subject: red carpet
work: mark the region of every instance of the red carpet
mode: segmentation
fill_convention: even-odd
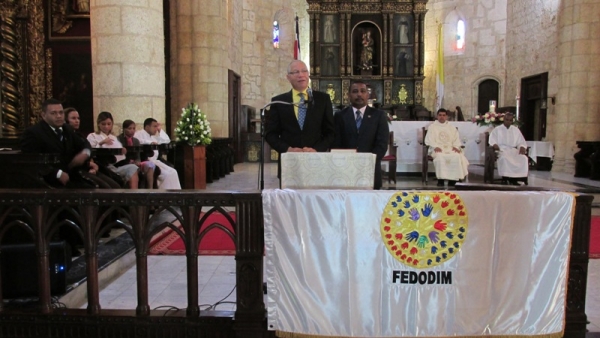
[[[235,255],[235,245],[232,239],[222,230],[217,228],[213,228],[206,233],[200,242],[199,251],[199,255]],[[178,234],[169,228],[155,236],[152,240],[150,246],[149,254],[154,255],[185,255],[185,246],[183,241]],[[234,232],[233,224],[232,226],[225,216],[219,213],[212,213],[202,225],[200,231],[201,232],[208,227],[214,224],[219,224]],[[235,221],[235,213],[229,213],[230,217]]]
[[[590,243],[589,252],[589,258],[600,258],[600,216],[592,216],[591,221]]]

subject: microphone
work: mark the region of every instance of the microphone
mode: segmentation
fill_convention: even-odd
[[[307,102],[310,103],[312,103],[314,99],[313,94],[312,88],[309,86],[307,90],[307,94],[308,98]]]
[[[271,101],[261,108],[262,111],[266,110],[270,110],[270,107],[275,104],[279,104],[288,105],[299,107],[299,104],[297,103],[288,102],[284,101]]]

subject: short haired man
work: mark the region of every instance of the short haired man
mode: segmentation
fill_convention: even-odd
[[[335,133],[335,139],[332,148],[355,149],[359,152],[376,154],[374,189],[381,189],[382,185],[381,160],[387,151],[389,138],[389,127],[386,113],[380,110],[367,106],[369,95],[368,89],[365,82],[358,80],[353,82],[349,89],[348,96],[351,102],[350,106],[336,113],[334,117]]]
[[[494,128],[490,134],[489,143],[499,154],[497,162],[499,175],[503,177],[503,181],[515,185],[519,185],[519,181],[527,183],[528,167],[527,144],[520,130],[513,125],[513,113],[507,112],[504,116],[503,124]]]
[[[55,187],[78,188],[92,188],[96,187],[90,181],[84,180],[79,171],[85,163],[90,158],[91,150],[90,144],[74,133],[76,132],[66,123],[62,103],[55,99],[47,99],[42,105],[41,120],[36,124],[30,127],[25,130],[21,140],[21,151],[24,153],[53,153],[60,154],[60,162],[55,166],[51,172],[44,176],[44,180],[49,184]]]
[[[438,186],[444,186],[444,180],[448,180],[449,185],[454,185],[457,181],[465,178],[468,174],[468,161],[462,152],[460,137],[457,129],[448,123],[447,118],[447,112],[444,108],[440,108],[437,113],[437,120],[429,126],[425,139],[425,143],[429,148],[429,154],[432,156],[438,182]]]
[[[329,150],[334,139],[333,110],[330,98],[327,93],[309,90],[309,72],[305,63],[299,60],[294,60],[288,65],[287,78],[292,86],[292,90],[274,97],[271,100],[289,102],[291,105],[279,104],[272,104],[265,126],[265,138],[269,145],[280,154],[287,152],[324,152]],[[280,166],[277,174],[280,176]]]
[[[158,151],[154,150],[154,156],[148,159],[158,167],[159,167],[161,172],[158,178],[158,189],[181,189],[181,185],[179,179],[177,171],[175,169],[158,159]],[[170,139],[166,133],[161,137],[162,134],[158,132],[158,121],[152,118],[147,118],[144,122],[144,129],[136,131],[134,137],[138,139],[141,144],[163,144],[170,143]]]

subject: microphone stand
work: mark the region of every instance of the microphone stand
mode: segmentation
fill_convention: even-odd
[[[271,106],[275,104],[281,104],[285,105],[298,106],[298,105],[291,102],[279,101],[271,101],[261,108],[260,112],[261,128],[260,158],[259,167],[259,188],[261,191],[264,190],[264,168],[265,160],[264,156],[265,144],[265,111]]]

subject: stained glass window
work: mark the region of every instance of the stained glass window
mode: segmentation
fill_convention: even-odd
[[[273,47],[275,48],[279,48],[279,25],[278,21],[274,21],[273,24]]]
[[[457,24],[456,35],[456,46],[457,50],[463,50],[465,46],[465,25],[463,20],[458,20]]]

